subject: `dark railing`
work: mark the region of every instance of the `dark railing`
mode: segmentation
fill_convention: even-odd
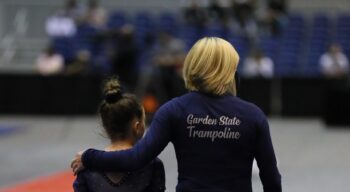
[[[257,105],[268,115],[276,115],[288,117],[323,117],[327,124],[350,124],[350,86],[346,80],[330,80],[319,78],[282,78],[280,79],[240,79],[238,87],[238,96]],[[2,74],[0,78],[0,114],[51,115],[94,115],[97,111],[97,107],[101,97],[101,89],[102,77],[98,76],[54,76],[46,77],[35,75],[20,75]]]

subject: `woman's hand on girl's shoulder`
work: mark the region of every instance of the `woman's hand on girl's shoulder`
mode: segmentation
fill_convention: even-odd
[[[77,173],[83,170],[84,168],[82,161],[82,154],[86,151],[84,150],[79,152],[78,152],[75,157],[71,162],[71,168],[75,176],[76,175],[79,174]]]

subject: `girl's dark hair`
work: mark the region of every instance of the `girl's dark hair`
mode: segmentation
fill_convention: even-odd
[[[101,103],[99,107],[99,113],[101,117],[102,124],[104,128],[110,139],[124,139],[129,136],[130,130],[130,124],[133,118],[142,118],[143,112],[142,106],[135,95],[122,93],[120,83],[117,78],[113,77],[106,80],[104,84],[103,90],[103,94],[104,98]]]

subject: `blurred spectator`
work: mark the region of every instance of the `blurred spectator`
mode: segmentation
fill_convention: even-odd
[[[77,54],[75,60],[66,67],[66,74],[69,75],[81,75],[88,74],[91,63],[91,56],[89,51],[85,50],[79,50]]]
[[[182,62],[184,58],[185,50],[185,46],[184,42],[180,39],[176,38],[169,33],[164,31],[160,31],[158,35],[158,40],[154,50],[155,56],[155,64],[159,66],[168,66],[177,67],[181,68]]]
[[[282,14],[286,14],[287,13],[286,0],[268,0],[268,8],[274,11],[278,12]]]
[[[234,27],[234,31],[237,33],[247,37],[250,41],[250,42],[253,46],[257,44],[258,38],[258,28],[255,16],[256,1],[254,0],[232,0],[232,7],[234,19],[235,20]]]
[[[80,19],[81,15],[81,11],[77,4],[76,0],[67,0],[63,9],[58,11],[57,13],[47,19],[46,24],[46,31],[49,36],[54,37],[63,37],[72,36],[76,33],[77,29],[76,28],[76,24]]]
[[[274,73],[274,64],[272,59],[268,57],[263,55],[263,53],[259,50],[253,50],[250,56],[244,61],[243,70],[243,75],[246,77],[257,77],[268,78],[272,78]]]
[[[76,0],[66,0],[65,6],[64,6],[63,10],[59,11],[58,14],[59,15],[71,18],[75,21],[79,20],[82,15],[82,10],[80,6],[78,4]]]
[[[208,15],[212,21],[213,20],[215,22],[220,21],[218,22],[224,23],[226,22],[228,18],[227,15],[227,11],[220,2],[222,1],[215,0],[211,0],[208,6]]]
[[[138,80],[138,70],[137,66],[138,56],[138,49],[135,41],[134,34],[134,28],[131,24],[127,24],[122,26],[119,30],[110,34],[111,42],[112,43],[109,50],[109,54],[112,64],[112,73],[118,76],[120,81],[131,91],[134,91]]]
[[[62,73],[64,68],[64,62],[63,58],[60,54],[56,53],[53,47],[51,46],[49,46],[45,51],[44,53],[39,56],[36,62],[36,67],[38,71],[41,75],[52,75]]]
[[[89,0],[88,2],[87,9],[84,14],[83,17],[83,21],[96,28],[101,28],[105,27],[107,17],[107,13],[105,9],[99,6],[98,1],[99,0]]]
[[[183,41],[174,37],[169,33],[161,31],[158,36],[158,40],[155,46],[154,52],[154,56],[153,60],[155,67],[155,73],[151,83],[151,90],[157,97],[160,101],[162,103],[172,98],[182,94],[184,90],[184,85],[181,76],[182,66],[185,56],[185,45]]]
[[[189,6],[184,8],[184,16],[186,23],[192,25],[202,27],[206,24],[207,20],[207,13],[204,7],[200,6],[196,0],[192,0],[190,5]]]
[[[268,8],[266,17],[264,23],[265,21],[266,26],[268,31],[271,35],[276,36],[280,35],[284,26],[286,25],[287,19],[287,15],[286,0],[268,0]]]
[[[319,63],[322,74],[327,77],[334,78],[343,78],[348,74],[349,70],[349,64],[348,59],[344,53],[343,53],[340,45],[334,43],[330,45],[328,52],[324,53],[321,57]]]
[[[76,32],[77,31],[76,26],[74,22],[71,18],[62,16],[58,16],[56,15],[48,18],[46,22],[46,30],[47,34],[51,37],[66,37],[73,36]]]

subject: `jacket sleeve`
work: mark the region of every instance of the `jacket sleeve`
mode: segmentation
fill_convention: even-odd
[[[87,184],[84,177],[84,171],[83,171],[79,173],[78,174],[75,180],[74,181],[73,186],[74,192],[88,192],[88,189]]]
[[[144,138],[141,139],[133,148],[126,150],[111,152],[100,151],[93,149],[89,149],[85,151],[82,157],[82,160],[84,167],[94,169],[101,171],[133,171],[142,168],[150,162],[159,155],[161,151],[165,148],[171,139],[172,135],[172,121],[174,110],[170,102],[164,105],[157,111],[149,129]]]
[[[257,126],[258,126],[257,141],[257,145],[255,153],[255,157],[260,171],[259,173],[263,186],[264,192],[282,192],[281,180],[281,176],[278,169],[275,155],[270,134],[269,127],[268,123],[264,114],[260,121]]]

